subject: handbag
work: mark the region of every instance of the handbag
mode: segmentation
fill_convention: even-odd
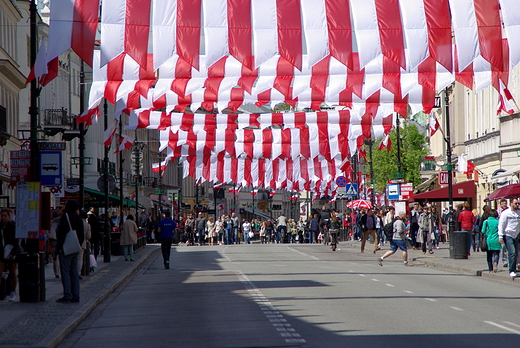
[[[65,240],[63,244],[63,248],[64,255],[68,255],[79,252],[81,250],[81,246],[78,239],[77,235],[76,230],[73,230],[69,219],[68,214],[66,214],[67,219],[70,229],[65,238]]]
[[[482,233],[481,235],[480,246],[480,250],[484,252],[487,251],[488,251],[487,239],[486,235]]]

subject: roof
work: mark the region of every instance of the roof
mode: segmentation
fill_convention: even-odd
[[[452,193],[453,199],[457,201],[464,200],[475,197],[475,182],[472,180],[459,183],[453,185],[452,189]],[[414,200],[425,201],[448,201],[448,188],[446,185],[445,187],[414,195]]]

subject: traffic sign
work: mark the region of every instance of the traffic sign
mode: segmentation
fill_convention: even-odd
[[[336,179],[336,183],[338,187],[345,187],[347,184],[347,180],[345,176],[340,176]]]
[[[400,189],[399,184],[388,184],[387,187],[387,199],[390,200],[399,200],[400,193]]]
[[[400,178],[398,179],[392,179],[388,180],[388,184],[397,184],[404,183],[405,181],[405,179]]]
[[[346,195],[349,195],[354,196],[358,195],[358,185],[356,184],[346,184]]]

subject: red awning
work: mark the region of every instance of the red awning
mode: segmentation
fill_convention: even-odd
[[[453,200],[458,201],[464,200],[475,197],[475,184],[473,180],[460,183],[454,184],[452,188],[452,192]],[[414,200],[419,201],[449,201],[448,192],[448,186],[418,194],[414,195]]]
[[[520,197],[520,184],[512,184],[497,189],[488,196],[485,200],[486,201],[491,201],[504,198],[508,199]]]

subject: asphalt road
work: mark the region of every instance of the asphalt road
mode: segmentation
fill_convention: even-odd
[[[171,269],[165,270],[159,253],[104,302],[60,347],[347,347],[517,347],[520,337],[520,290],[511,284],[419,266],[404,267],[399,255],[392,255],[380,268],[373,253],[359,254],[357,250],[344,248],[335,252],[322,245],[254,245],[179,247],[172,249]]]

